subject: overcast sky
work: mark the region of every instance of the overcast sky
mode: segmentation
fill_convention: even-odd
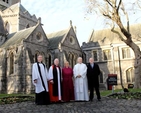
[[[72,24],[77,27],[77,37],[80,44],[81,45],[82,43],[87,41],[92,30],[92,29],[96,30],[98,29],[102,29],[106,27],[106,23],[103,20],[103,18],[97,15],[86,16],[86,10],[84,0],[21,0],[21,4],[28,10],[31,15],[35,14],[37,18],[40,17],[42,18],[42,23],[45,25],[43,26],[46,33],[49,33],[57,31],[68,28],[70,25],[70,20],[72,20]],[[136,21],[133,19],[132,23],[134,23]]]

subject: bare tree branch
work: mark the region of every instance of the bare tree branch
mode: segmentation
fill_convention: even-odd
[[[141,1],[137,0],[136,2],[139,8],[141,9],[141,6],[139,2],[141,2]]]
[[[119,10],[120,6],[122,2],[122,0],[120,0],[118,5],[117,8],[117,13]]]
[[[122,41],[126,42],[126,41],[119,32],[114,29],[115,28],[114,24],[111,30],[112,32],[117,34]]]
[[[125,15],[126,16],[127,24],[127,30],[130,34],[130,27],[128,26],[130,26],[129,22],[129,18],[127,13],[124,7],[123,3],[121,3],[122,7],[121,9]]]
[[[115,0],[114,5],[115,8],[116,6],[117,0]]]
[[[113,6],[110,2],[109,0],[105,0],[112,8]]]
[[[108,17],[110,20],[111,18],[111,16],[107,14],[104,14],[103,12],[103,16]]]

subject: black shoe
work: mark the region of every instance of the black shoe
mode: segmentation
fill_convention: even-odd
[[[101,101],[101,99],[98,99],[98,101]]]
[[[89,99],[90,102],[94,101],[92,100],[94,99]]]

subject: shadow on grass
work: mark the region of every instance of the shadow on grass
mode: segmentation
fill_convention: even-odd
[[[106,91],[102,91],[100,92],[102,97],[104,97],[112,94],[112,90],[104,90]],[[141,92],[141,89],[129,89],[128,88],[129,92],[133,93],[137,92]],[[120,93],[124,91],[122,89],[118,89],[113,91],[115,92],[113,93]]]

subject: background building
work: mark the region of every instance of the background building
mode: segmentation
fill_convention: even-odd
[[[84,42],[82,46],[82,49],[86,56],[86,62],[88,62],[88,60],[91,56],[92,57],[96,60],[94,61],[99,64],[101,71],[100,79],[101,87],[103,87],[107,88],[107,84],[106,79],[107,81],[108,74],[117,74],[118,76],[118,84],[122,84],[121,83],[120,81],[122,80],[125,87],[130,83],[134,83],[134,68],[135,58],[133,50],[131,48],[121,41],[120,40],[116,34],[112,33],[110,29],[105,29],[96,31],[93,30],[87,43]],[[140,39],[141,34],[140,32],[141,28],[141,24],[135,24],[137,25],[132,25],[130,28],[131,33],[133,37],[133,41],[140,47],[141,47],[141,37]],[[117,88],[121,87],[122,86],[118,85]]]

